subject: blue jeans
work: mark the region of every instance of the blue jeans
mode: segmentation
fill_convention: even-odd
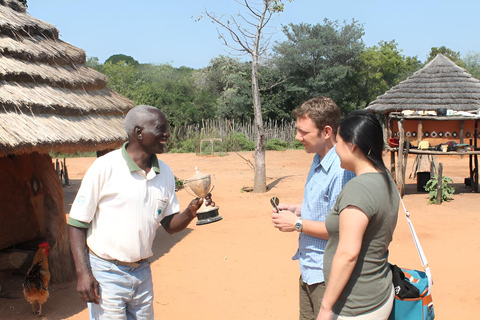
[[[117,265],[107,260],[102,259],[92,254],[89,255],[91,269],[94,276],[100,285],[100,297],[99,304],[88,303],[89,312],[91,320],[150,320],[154,319],[153,304],[153,285],[150,264],[148,260],[143,261],[137,268],[132,268],[127,266]]]

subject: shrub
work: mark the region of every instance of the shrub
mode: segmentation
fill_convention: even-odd
[[[176,177],[177,176],[174,176],[175,182],[175,190],[177,191],[183,188],[184,188],[184,182]]]
[[[436,201],[437,197],[438,179],[438,175],[436,173],[427,183],[424,189],[429,192],[429,199],[428,203],[432,204],[437,202]],[[442,193],[441,197],[442,202],[448,201],[451,200],[451,196],[453,195],[455,191],[453,187],[448,184],[453,182],[453,180],[447,176],[443,176],[442,179]]]
[[[196,152],[196,144],[194,139],[185,139],[187,140],[180,141],[177,143],[175,148],[173,148],[170,150],[169,151],[173,153],[191,153]]]
[[[270,139],[269,141],[268,139],[265,146],[266,150],[282,151],[286,150],[287,146],[287,144],[286,142],[279,139]]]
[[[304,148],[303,144],[299,141],[297,140],[295,140],[289,144],[288,148],[297,150],[298,149],[302,149]]]
[[[226,151],[252,151],[255,149],[255,145],[254,141],[247,140],[244,134],[239,132],[237,132],[230,136],[225,139],[225,147]]]

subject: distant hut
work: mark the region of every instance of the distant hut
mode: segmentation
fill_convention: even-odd
[[[479,116],[474,112],[480,109],[480,81],[472,76],[464,69],[458,66],[442,54],[438,54],[433,60],[411,76],[386,92],[368,105],[365,109],[384,114],[387,126],[387,138],[399,138],[399,158],[397,164],[397,184],[401,185],[402,195],[405,173],[405,169],[402,163],[403,145],[404,140],[417,141],[419,147],[421,140],[426,142],[421,150],[413,150],[409,152],[418,154],[414,163],[415,169],[410,177],[415,177],[416,173],[422,170],[422,164],[426,159],[431,165],[430,172],[436,171],[436,165],[435,154],[463,155],[463,150],[456,152],[446,152],[448,145],[454,146],[454,142],[462,145],[467,142],[476,148],[480,134],[477,129]],[[478,190],[477,150],[470,152],[470,180],[474,182],[474,191]],[[395,147],[391,150],[391,171],[395,171],[394,158]],[[401,114],[390,114],[393,112],[401,112]],[[436,146],[436,150],[431,150],[432,146]],[[417,186],[418,190],[422,190],[421,186]]]
[[[480,109],[480,81],[472,76],[464,69],[458,66],[442,54],[438,54],[435,58],[410,77],[393,87],[368,105],[365,109],[378,113],[384,114],[387,120],[391,112],[411,111],[418,113],[437,112],[442,114],[448,110],[455,112],[470,112]],[[455,139],[473,138],[474,121],[466,122],[465,127],[461,128],[461,120],[444,122],[434,121],[423,121],[421,132],[417,132],[418,122],[412,122],[406,123],[405,132],[419,140],[424,139],[436,144]],[[397,127],[390,128],[394,137],[397,133]],[[459,134],[462,128],[463,134]],[[429,134],[435,132],[434,136]]]
[[[50,261],[52,282],[59,283],[74,279],[73,263],[71,262],[62,185],[49,155],[50,151],[64,153],[97,151],[118,148],[126,139],[123,123],[124,114],[134,106],[133,102],[107,88],[107,77],[86,66],[86,55],[84,51],[60,40],[58,30],[52,25],[30,16],[20,2],[13,0],[0,0],[0,166],[2,170],[0,177],[0,251],[30,240],[46,239],[51,245]],[[0,271],[7,269],[2,263],[0,258]]]

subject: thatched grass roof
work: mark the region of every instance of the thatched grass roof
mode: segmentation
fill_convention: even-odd
[[[86,67],[86,55],[84,51],[60,40],[58,30],[52,25],[30,16],[20,2],[12,0],[0,0],[0,156],[33,152],[46,153],[50,151],[68,153],[102,150],[120,146],[126,139],[123,124],[124,115],[135,105],[132,101],[114,92],[107,87],[107,77],[93,69]]]
[[[442,54],[438,54],[435,58],[421,69],[408,78],[386,92],[368,105],[366,109],[380,113],[385,113],[394,111],[411,110],[434,110],[438,108],[442,108],[451,109],[457,111],[472,111],[480,108],[480,81],[472,76],[464,69],[458,66]]]

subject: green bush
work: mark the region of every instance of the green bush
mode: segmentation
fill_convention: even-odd
[[[184,182],[176,177],[177,176],[174,176],[175,182],[175,190],[177,191],[183,188],[184,188]]]
[[[297,140],[295,140],[289,144],[288,147],[290,149],[298,150],[299,149],[304,149],[304,148],[303,144],[299,141]]]
[[[196,143],[194,139],[188,139],[181,141],[177,142],[176,146],[170,150],[169,151],[169,152],[174,153],[192,153],[196,152]]]
[[[225,139],[224,149],[228,152],[229,151],[252,151],[255,149],[255,145],[254,141],[247,140],[244,134],[243,133],[237,132],[230,136]]]
[[[266,150],[282,151],[286,150],[287,146],[287,142],[283,141],[279,139],[270,139],[269,141],[268,139],[265,146]]]
[[[432,204],[437,202],[438,175],[436,173],[429,181],[428,180],[424,189],[429,192],[429,199],[428,203]],[[447,176],[443,176],[442,179],[442,202],[448,201],[451,200],[451,196],[453,195],[455,191],[453,187],[448,184],[453,182],[453,180]]]

